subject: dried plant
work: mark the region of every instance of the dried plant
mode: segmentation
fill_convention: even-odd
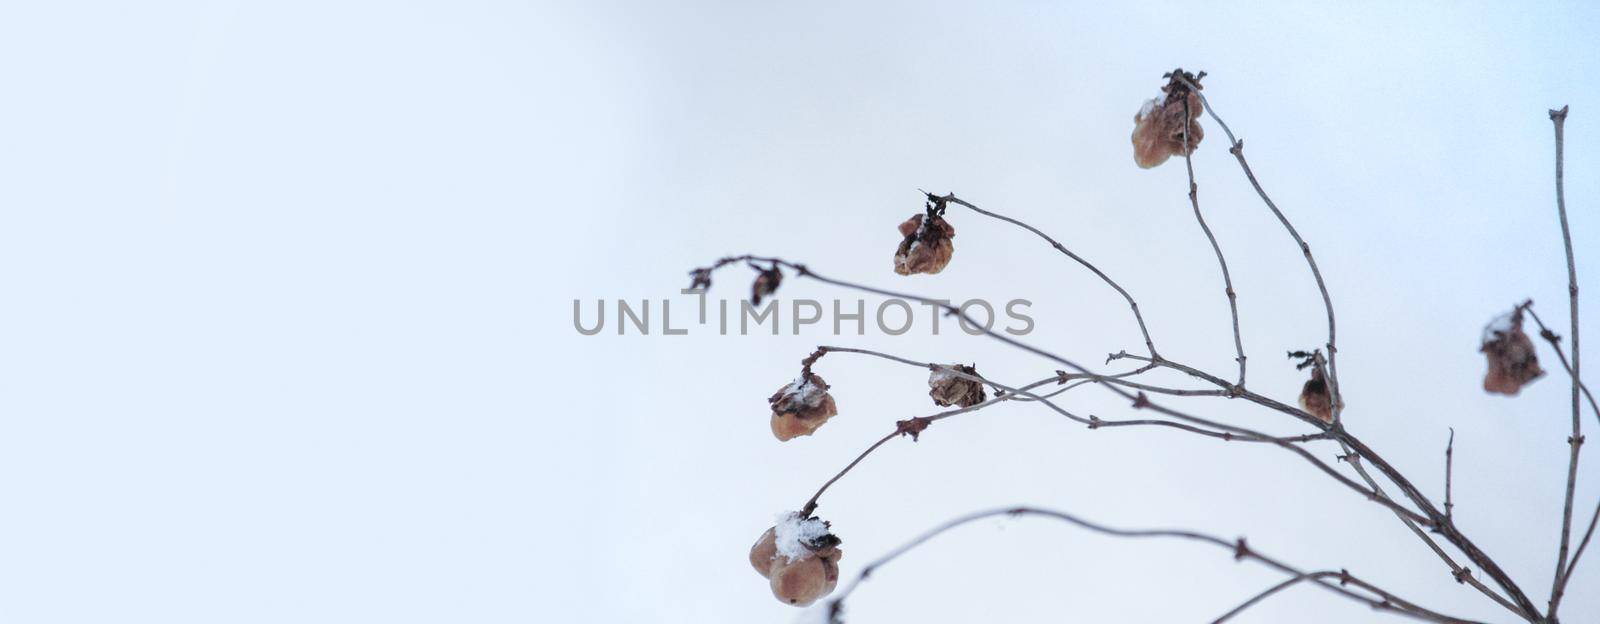
[[[954,250],[952,239],[955,234],[954,228],[943,219],[945,208],[944,202],[930,197],[925,214],[916,214],[898,226],[902,240],[894,256],[895,272],[901,275],[924,274],[937,274],[945,268],[952,258]]]
[[[810,370],[827,353],[862,355],[929,370],[930,396],[944,411],[902,420],[819,487],[797,512],[788,513],[752,547],[751,562],[781,602],[802,606],[830,594],[838,580],[839,540],[814,513],[824,493],[877,449],[900,436],[915,440],[936,422],[1007,401],[1030,401],[1092,429],[1163,427],[1223,441],[1270,445],[1308,464],[1364,500],[1384,508],[1439,558],[1453,579],[1525,622],[1555,624],[1571,577],[1600,523],[1599,503],[1574,547],[1574,497],[1582,438],[1580,410],[1585,403],[1600,421],[1600,407],[1581,380],[1578,347],[1578,291],[1564,196],[1563,129],[1567,108],[1549,111],[1555,133],[1557,205],[1569,277],[1570,360],[1561,338],[1544,325],[1529,299],[1491,324],[1479,349],[1489,358],[1485,391],[1511,395],[1541,375],[1534,344],[1522,330],[1523,315],[1532,319],[1571,382],[1571,434],[1559,547],[1549,597],[1541,609],[1523,586],[1454,523],[1450,486],[1454,435],[1445,449],[1446,471],[1442,506],[1346,426],[1339,376],[1335,307],[1310,246],[1262,186],[1244,156],[1244,146],[1201,93],[1199,82],[1205,75],[1176,70],[1164,75],[1163,97],[1148,102],[1135,118],[1133,140],[1136,164],[1148,168],[1181,154],[1188,173],[1188,196],[1198,225],[1215,253],[1231,315],[1237,379],[1231,380],[1160,354],[1132,295],[1104,272],[1045,233],[1020,220],[989,211],[953,195],[926,194],[925,210],[900,225],[901,242],[894,260],[898,274],[937,274],[952,259],[954,230],[944,214],[951,205],[1016,226],[1036,236],[1104,282],[1126,300],[1144,343],[1143,353],[1110,353],[1105,364],[1127,360],[1137,367],[1117,373],[1100,373],[1044,348],[986,329],[948,302],[825,276],[798,262],[752,255],[729,257],[691,272],[692,287],[709,287],[713,272],[741,261],[757,272],[752,299],[770,295],[782,281],[783,271],[832,286],[920,302],[960,318],[993,339],[1066,368],[1016,387],[980,376],[973,366],[930,363],[861,348],[821,346],[802,361],[801,376],[771,396],[773,431],[781,439],[810,434],[837,412],[826,384]],[[1220,127],[1246,180],[1303,255],[1326,312],[1327,340],[1316,349],[1288,352],[1300,370],[1310,369],[1296,407],[1246,387],[1246,354],[1240,335],[1236,296],[1226,259],[1200,209],[1191,157],[1203,134],[1198,121],[1204,112]],[[1003,515],[1044,517],[1103,534],[1128,538],[1180,539],[1210,544],[1229,551],[1236,560],[1256,562],[1284,574],[1286,578],[1212,621],[1223,622],[1285,588],[1304,583],[1393,614],[1429,622],[1468,622],[1409,601],[1344,569],[1304,569],[1267,555],[1242,539],[1228,540],[1188,530],[1132,530],[1105,526],[1066,512],[1030,507],[975,512],[940,525],[865,566],[860,576],[823,604],[829,621],[841,621],[845,600],[878,568],[948,530],[980,519]],[[1199,417],[1167,403],[1195,399],[1241,400],[1301,423],[1309,432],[1292,436],[1274,436],[1231,423]],[[1123,398],[1150,417],[1112,420],[1075,414],[1059,404],[1058,396],[1084,385],[1098,386]],[[1199,383],[1199,388],[1168,387],[1140,381],[1141,375],[1159,369],[1177,371]],[[1332,464],[1307,448],[1322,441],[1338,447]]]

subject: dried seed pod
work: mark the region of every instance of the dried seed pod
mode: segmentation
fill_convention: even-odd
[[[784,275],[775,265],[773,267],[766,269],[760,269],[758,274],[752,286],[751,306],[759,306],[764,298],[774,293],[778,288]]]
[[[777,524],[766,531],[751,549],[750,558],[752,566],[764,577],[768,578],[771,590],[777,599],[787,604],[804,607],[832,592],[837,584],[839,575],[837,563],[843,556],[838,546],[842,541],[829,532],[830,524],[815,517],[803,518],[795,513],[780,514]]]
[[[953,238],[955,230],[942,216],[917,214],[898,226],[903,238],[894,256],[895,272],[901,275],[923,274],[937,274],[947,266],[953,255]]]
[[[1484,391],[1511,396],[1517,395],[1523,387],[1544,374],[1538,362],[1535,348],[1531,340],[1522,329],[1522,314],[1520,308],[1509,316],[1490,324],[1479,350],[1486,355],[1488,367],[1483,383]]]
[[[838,412],[833,398],[826,391],[830,388],[819,375],[807,374],[781,388],[768,399],[772,410],[770,425],[773,433],[780,441],[786,441],[799,436],[810,435]]]
[[[1328,424],[1333,424],[1333,401],[1321,368],[1313,366],[1311,370],[1311,377],[1304,385],[1298,400],[1302,409]]]
[[[812,555],[791,563],[776,565],[772,570],[769,583],[773,594],[779,601],[798,607],[804,607],[829,594],[836,588],[839,577],[837,557],[827,557],[820,555]]]
[[[937,406],[946,407],[951,406],[968,407],[983,402],[986,398],[985,388],[981,382],[961,377],[941,368],[932,372],[929,378],[930,394]],[[979,376],[975,367],[953,364],[947,367],[974,377]]]
[[[1189,154],[1204,139],[1204,131],[1197,121],[1203,110],[1203,104],[1198,94],[1174,76],[1170,83],[1163,87],[1164,97],[1148,100],[1134,117],[1135,127],[1131,137],[1134,148],[1135,161],[1142,168],[1151,168],[1161,164],[1171,156]],[[1198,76],[1183,75],[1198,86]],[[1186,147],[1184,133],[1186,127],[1188,134]]]
[[[749,556],[752,567],[765,578],[769,578],[774,564],[774,560],[777,556],[775,528],[769,528],[752,547]]]

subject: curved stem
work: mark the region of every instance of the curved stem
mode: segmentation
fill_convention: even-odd
[[[1215,236],[1204,219],[1198,203],[1197,190],[1191,155],[1193,149],[1189,134],[1190,116],[1189,101],[1186,96],[1183,100],[1184,112],[1184,123],[1183,134],[1185,151],[1184,156],[1189,183],[1188,196],[1193,209],[1194,216],[1214,251],[1223,278],[1232,321],[1232,330],[1239,373],[1237,386],[1241,387],[1245,386],[1246,368],[1246,358],[1242,344],[1237,302],[1237,297],[1225,257]]]
[[[1344,401],[1337,367],[1336,324],[1333,306],[1326,284],[1309,246],[1285,215],[1266,193],[1256,177],[1243,153],[1244,145],[1215,111],[1196,85],[1176,73],[1175,77],[1195,91],[1209,115],[1215,120],[1228,136],[1232,153],[1252,186],[1264,203],[1277,218],[1299,247],[1313,276],[1324,304],[1328,328],[1328,380],[1335,422],[1340,424]],[[1538,619],[1540,615],[1538,610],[1517,585],[1497,564],[1450,524],[1444,523],[1439,528],[1440,532],[1495,580],[1530,621]],[[1370,461],[1428,516],[1431,523],[1444,521],[1443,514],[1437,511],[1430,500],[1406,480],[1399,472],[1375,455],[1366,455],[1371,450],[1358,443],[1351,445],[1357,452]],[[1351,443],[1356,440],[1341,432]]]
[[[895,437],[910,433],[908,427],[915,426],[917,433],[933,422],[964,413],[971,412],[1007,400],[1040,402],[1063,416],[1096,429],[1104,427],[1148,426],[1167,427],[1227,441],[1285,443],[1300,443],[1327,438],[1326,434],[1311,434],[1279,438],[1259,434],[1251,436],[1208,430],[1183,423],[1152,419],[1118,420],[1105,420],[1092,416],[1084,418],[1063,409],[1043,397],[1029,392],[1034,388],[1072,376],[1061,374],[1034,382],[1020,388],[1013,388],[988,379],[968,374],[954,368],[932,363],[924,363],[872,350],[822,345],[818,347],[814,357],[825,353],[852,353],[872,356],[926,369],[939,370],[957,377],[986,384],[1003,391],[1003,395],[975,405],[897,423],[896,429],[878,439],[820,487],[800,509],[801,516],[809,516],[818,506],[820,498],[831,486],[856,467],[868,456]],[[1086,383],[1105,383],[1145,372],[1152,367],[1142,367],[1135,370],[1108,376],[1092,376],[1051,395],[1057,394]]]
[[[1059,520],[1086,530],[1109,536],[1134,539],[1159,538],[1187,540],[1219,547],[1231,553],[1235,559],[1255,561],[1275,570],[1298,577],[1313,576],[1256,550],[1242,538],[1232,541],[1195,531],[1180,529],[1121,529],[1089,521],[1065,512],[1033,507],[1012,507],[976,512],[950,520],[924,533],[865,566],[860,575],[825,605],[831,620],[837,622],[844,601],[867,579],[879,569],[908,552],[955,528],[991,517],[1031,515]],[[1327,582],[1321,578],[1308,578],[1321,588],[1372,607],[1428,622],[1465,623],[1470,621],[1448,616],[1419,606],[1345,572],[1340,572],[1342,578],[1373,596],[1364,596],[1339,584]]]
[[[1058,251],[1075,261],[1093,273],[1122,296],[1129,306],[1138,325],[1149,353],[1151,357],[1159,357],[1137,302],[1125,289],[1097,267],[1037,228],[1020,220],[983,209],[971,203],[958,198],[953,193],[938,197],[929,192],[928,197],[932,200],[956,204],[983,215],[1013,224],[1035,234],[1047,242]]]
[[[801,517],[808,517],[815,509],[821,496],[835,483],[857,466],[868,456],[890,440],[905,433],[904,427],[899,426],[875,442],[826,482],[808,499],[799,512]],[[943,412],[930,416],[920,418],[926,422],[931,422],[959,414],[976,411],[995,404],[1009,400],[1018,395],[1020,390],[970,406]],[[1028,389],[1055,382],[1057,377],[1049,377],[1022,387]],[[952,373],[970,379],[976,379],[954,369],[946,369]]]
[[[1347,446],[1346,454],[1368,462],[1401,490],[1405,497],[1417,505],[1420,514],[1408,510],[1397,515],[1406,520],[1437,531],[1459,549],[1501,588],[1516,606],[1515,611],[1525,619],[1533,622],[1539,618],[1538,610],[1503,569],[1459,530],[1433,504],[1431,500],[1386,460],[1350,433],[1340,423],[1326,429],[1332,437]],[[1242,398],[1292,416],[1315,426],[1324,426],[1304,411],[1246,390],[1239,390],[1228,395],[1233,398]],[[1159,361],[1158,365],[1183,372],[1226,389],[1232,386],[1226,380],[1186,365],[1169,361]],[[1374,489],[1373,494],[1379,502],[1392,509],[1402,509],[1387,496]],[[1131,359],[1142,362],[1143,358],[1125,353],[1114,354],[1113,359]]]
[[[1337,577],[1341,575],[1341,571],[1330,571],[1326,570],[1301,574],[1281,582],[1259,593],[1233,609],[1212,621],[1212,624],[1220,624],[1276,593],[1300,583],[1310,580],[1317,580],[1330,577]]]
[[[1582,443],[1580,408],[1580,378],[1579,305],[1574,256],[1568,219],[1564,199],[1564,123],[1568,110],[1565,106],[1559,110],[1549,110],[1549,116],[1554,126],[1556,161],[1556,192],[1558,213],[1565,253],[1568,281],[1570,316],[1571,363],[1567,367],[1571,376],[1571,414],[1572,432],[1568,439],[1570,453],[1559,546],[1547,618],[1554,621],[1564,592],[1577,476]]]
[[[945,301],[850,282],[824,276],[801,264],[773,257],[746,255],[723,258],[709,268],[697,269],[691,273],[698,279],[719,267],[739,261],[750,260],[788,267],[804,277],[841,287],[868,293],[911,300],[943,310],[949,315],[962,319],[970,326],[979,328],[981,334],[1008,345],[1056,362],[1087,375],[1096,375],[1084,366],[1051,352],[986,328],[959,308]],[[1287,440],[1268,436],[1246,428],[1220,423],[1173,410],[1152,402],[1141,392],[1136,395],[1113,384],[1097,384],[1109,391],[1133,402],[1135,407],[1149,409],[1196,426],[1263,440],[1297,455],[1335,480],[1371,501],[1430,526],[1436,526],[1436,520],[1421,515],[1355,482],[1302,448]],[[1416,489],[1402,479],[1402,490],[1411,495]],[[1388,472],[1399,473],[1379,459],[1379,465]],[[1294,410],[1310,422],[1317,422],[1313,417],[1298,410]],[[1491,561],[1482,565],[1488,570],[1498,571]],[[1253,394],[1240,390],[1235,394],[1242,396]],[[1360,453],[1364,447],[1357,447]]]

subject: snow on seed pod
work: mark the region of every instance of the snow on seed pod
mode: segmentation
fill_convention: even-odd
[[[1484,391],[1515,397],[1524,386],[1543,375],[1533,343],[1522,329],[1522,311],[1520,307],[1508,315],[1498,318],[1487,327],[1481,340],[1480,351],[1485,354],[1488,367],[1483,383]]]
[[[780,602],[801,607],[807,606],[832,592],[839,579],[838,562],[842,555],[839,545],[842,541],[831,533],[829,523],[814,517],[801,517],[798,513],[788,512],[779,515],[776,524],[763,533],[751,550],[750,561],[755,570],[768,580],[771,591]]]
[[[929,378],[930,394],[937,406],[946,407],[953,406],[968,407],[982,402],[987,399],[983,383],[955,374],[948,368],[963,374],[979,377],[975,367],[954,364],[933,371]]]
[[[770,422],[772,433],[782,442],[801,436],[809,435],[838,413],[833,397],[826,391],[830,388],[820,376],[805,372],[801,377],[782,387],[768,399],[772,411]]]

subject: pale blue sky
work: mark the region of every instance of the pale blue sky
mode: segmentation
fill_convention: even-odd
[[[816,436],[779,445],[767,432],[765,400],[819,342],[875,347],[919,359],[973,362],[998,380],[1032,380],[1056,368],[964,334],[749,336],[580,336],[571,326],[572,299],[675,299],[688,269],[730,252],[779,253],[838,276],[950,298],[1033,299],[1034,340],[1089,363],[1140,343],[1120,298],[1021,231],[957,212],[956,261],[938,277],[901,278],[890,271],[895,225],[921,207],[916,188],[951,192],[1040,226],[1117,277],[1140,300],[1162,352],[1216,371],[1232,366],[1226,311],[1211,254],[1189,214],[1181,165],[1138,170],[1127,145],[1132,115],[1174,66],[1210,71],[1206,93],[1242,138],[1263,181],[1315,247],[1339,307],[1348,426],[1437,496],[1447,428],[1457,431],[1456,519],[1543,603],[1553,562],[1565,463],[1567,386],[1553,375],[1512,401],[1481,394],[1477,331],[1492,316],[1528,296],[1563,327],[1565,282],[1554,211],[1549,107],[1568,104],[1568,193],[1583,289],[1600,294],[1600,46],[1600,9],[1581,3],[1242,3],[728,3],[294,2],[7,3],[0,19],[0,463],[0,621],[13,622],[789,622],[744,558],[758,533],[899,419],[933,412],[919,371],[840,356],[821,363],[842,413]],[[1308,568],[1347,567],[1450,614],[1506,622],[1497,608],[1462,586],[1392,518],[1281,453],[1157,432],[1089,432],[1035,407],[1008,404],[888,446],[838,485],[820,508],[845,540],[844,575],[944,517],[1017,502],[1057,507],[1123,526],[1183,526],[1233,536]],[[855,622],[1207,621],[1281,577],[1189,544],[1112,542],[1039,521],[974,525],[883,571],[849,603]],[[1243,180],[1211,121],[1195,163],[1202,205],[1234,269],[1254,390],[1290,400],[1302,378],[1279,354],[1322,340],[1321,304],[1295,249]],[[1304,588],[1265,603],[1238,622],[1400,621]],[[1600,559],[1574,578],[1566,622],[1600,619]],[[1195,413],[1284,432],[1301,431],[1247,406],[1197,399]],[[1123,401],[1088,388],[1067,403],[1080,414],[1127,415]],[[1600,455],[1589,452],[1578,500],[1588,510],[1600,496]],[[829,298],[837,292],[796,279],[779,296]],[[713,295],[735,298],[746,285],[728,278]],[[1600,343],[1592,311],[1583,330]]]

